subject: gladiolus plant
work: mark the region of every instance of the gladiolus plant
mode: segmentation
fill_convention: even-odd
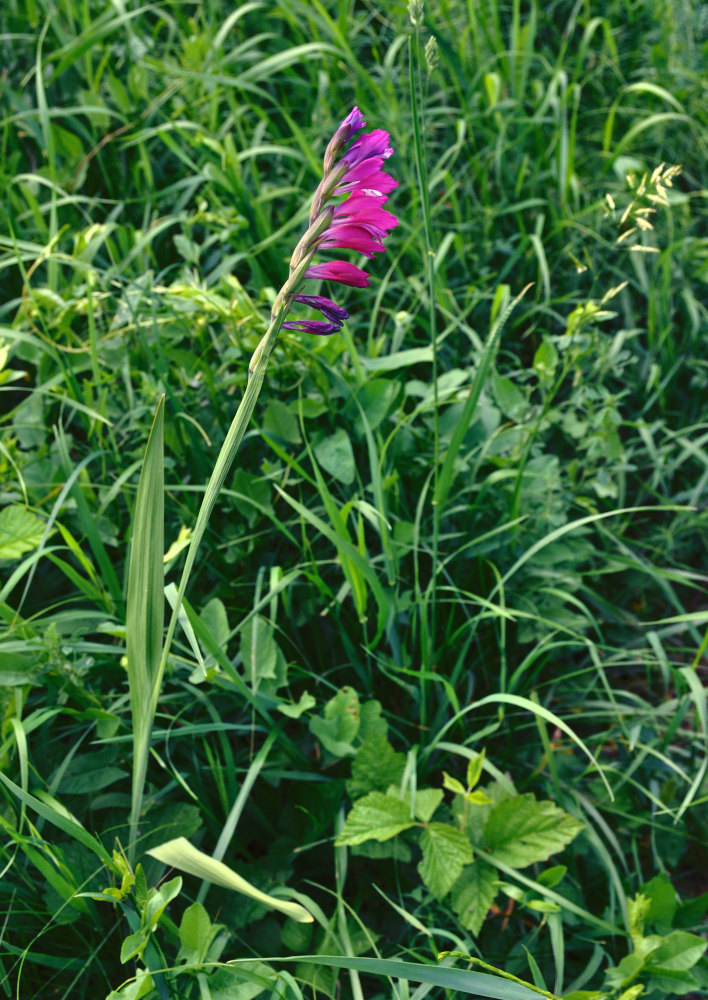
[[[370,278],[362,268],[343,260],[313,261],[319,253],[349,248],[371,258],[384,250],[383,241],[398,220],[383,207],[397,182],[381,168],[393,152],[387,131],[377,130],[360,135],[366,124],[356,106],[336,130],[325,151],[322,179],[313,197],[308,228],[292,254],[289,276],[273,302],[271,322],[251,359],[248,384],[218,456],[204,494],[175,598],[164,644],[162,640],[163,577],[161,557],[159,569],[135,550],[130,563],[127,608],[128,656],[133,717],[134,759],[131,819],[131,851],[137,836],[152,725],[156,712],[167,659],[196,555],[211,513],[253,413],[262,386],[270,354],[282,327],[320,335],[338,332],[349,313],[329,297],[301,292],[306,281],[319,280],[365,288]],[[162,522],[161,507],[152,501],[163,494],[162,426],[165,412],[161,401],[148,445],[136,503],[136,523],[143,525],[147,534],[157,529],[156,521]],[[295,302],[319,311],[324,319],[284,321]],[[147,593],[152,595],[151,603],[144,600]],[[161,650],[158,661],[153,651]]]

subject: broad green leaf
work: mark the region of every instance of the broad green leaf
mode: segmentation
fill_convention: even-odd
[[[237,511],[245,519],[249,526],[253,526],[257,520],[261,511],[271,511],[272,484],[262,476],[253,475],[239,468],[234,474],[232,482],[232,488],[237,494],[241,494],[245,499],[237,496],[234,501]]]
[[[646,921],[650,924],[657,923],[670,926],[677,908],[678,901],[676,892],[669,878],[663,873],[656,876],[642,886],[639,893],[649,900],[649,907],[646,916]]]
[[[510,379],[494,373],[491,380],[492,391],[496,402],[505,417],[518,422],[524,417],[527,407],[527,402],[524,395]]]
[[[347,783],[347,790],[351,798],[355,800],[372,791],[385,791],[389,785],[396,785],[400,783],[405,765],[405,754],[395,752],[384,735],[374,730],[365,740],[352,762],[352,777]]]
[[[375,699],[370,699],[362,704],[360,708],[360,724],[356,739],[361,742],[366,741],[375,731],[386,737],[388,730],[388,725],[382,713],[382,707],[380,702]]]
[[[623,984],[628,983],[638,975],[644,964],[644,960],[635,953],[623,957],[616,967],[610,967],[606,969],[605,976],[606,983],[610,986],[616,989],[621,988]]]
[[[375,791],[356,802],[348,816],[340,833],[335,842],[336,846],[360,844],[368,840],[384,841],[417,824],[411,817],[409,805],[398,798]]]
[[[353,418],[355,431],[358,436],[362,437],[365,432],[364,422],[361,413],[363,411],[370,431],[375,431],[383,421],[394,402],[399,392],[399,384],[397,380],[375,379],[365,383],[357,390],[356,397],[349,400],[345,407],[345,413],[349,418]]]
[[[533,366],[541,379],[547,381],[553,378],[558,362],[558,353],[553,343],[549,339],[544,338],[535,353],[533,360]]]
[[[146,852],[164,842],[177,836],[181,836],[188,839],[194,835],[202,825],[204,815],[198,806],[190,802],[168,801],[163,804],[151,807],[147,813],[146,832],[142,834],[140,843],[141,851]]]
[[[282,912],[300,922],[312,922],[313,918],[307,910],[299,904],[271,896],[258,889],[223,863],[191,845],[185,838],[179,837],[146,852],[150,855],[165,864],[214,884],[239,892],[256,900],[269,908]]]
[[[312,708],[316,705],[316,699],[306,691],[303,691],[297,703],[288,703],[282,702],[278,704],[277,709],[280,712],[290,718],[297,719],[306,711]]]
[[[124,964],[132,958],[141,957],[150,936],[150,929],[141,927],[140,929],[124,938],[121,945],[120,956],[121,963]]]
[[[425,823],[429,822],[443,798],[443,793],[442,789],[420,789],[415,792],[414,809],[415,817]]]
[[[664,937],[662,942],[656,950],[654,950],[646,967],[646,971],[655,974],[654,969],[678,971],[688,971],[700,960],[708,947],[708,940],[685,931],[677,930]]]
[[[255,689],[261,680],[275,678],[278,659],[278,648],[275,640],[273,626],[262,615],[254,615],[242,630],[240,649],[243,662],[245,679],[250,682]]]
[[[196,902],[187,908],[184,912],[179,928],[180,947],[177,960],[186,964],[198,964],[206,961],[215,938],[224,930],[224,925],[218,924],[212,924],[206,910],[200,902]]]
[[[314,445],[314,452],[318,462],[332,477],[347,486],[354,482],[356,469],[353,451],[349,436],[343,428],[339,428],[332,434],[322,439]]]
[[[45,526],[44,521],[21,505],[9,505],[0,510],[0,559],[17,559],[25,553],[37,549],[41,543],[44,534]]]
[[[653,989],[672,995],[682,995],[688,993],[693,993],[697,996],[705,995],[704,991],[698,992],[702,984],[698,980],[691,972],[660,967],[646,966],[644,972],[651,976],[650,983]]]
[[[353,755],[355,750],[352,744],[359,730],[360,724],[360,705],[358,695],[352,687],[345,686],[325,705],[324,716],[315,716],[310,721],[310,730],[329,752],[338,757]]]
[[[451,900],[453,908],[458,915],[462,926],[472,931],[475,936],[479,933],[487,913],[497,894],[497,876],[494,869],[482,861],[476,861],[471,865],[466,867],[452,888]]]
[[[468,839],[462,831],[450,825],[435,822],[429,824],[422,832],[420,841],[423,857],[418,867],[419,874],[430,891],[438,899],[442,899],[451,888],[460,875],[465,865],[473,861],[473,853]]]
[[[225,645],[230,635],[230,629],[226,610],[222,601],[218,598],[212,598],[202,609],[199,616],[205,627],[209,632],[212,638],[221,646]]]
[[[352,854],[373,859],[395,859],[404,862],[410,862],[413,857],[411,847],[402,839],[392,839],[385,842],[380,842],[372,840],[351,847]]]
[[[553,888],[560,883],[567,873],[567,867],[563,865],[555,865],[541,872],[537,877],[538,883],[548,888]]]
[[[286,404],[277,399],[271,399],[266,408],[263,423],[264,430],[270,435],[290,444],[299,444],[301,440],[300,430],[297,416],[290,409]]]
[[[673,921],[673,925],[678,928],[688,928],[693,927],[700,923],[708,912],[708,892],[706,892],[692,899],[687,900],[679,905]]]
[[[548,800],[538,802],[531,793],[506,799],[491,809],[484,828],[484,846],[493,852],[496,858],[516,868],[523,868],[533,863],[545,860],[551,855],[563,849],[583,828],[583,824]]]
[[[167,906],[178,896],[181,891],[183,881],[180,875],[174,878],[161,884],[149,898],[144,914],[143,921],[146,927],[154,929],[162,916]]]

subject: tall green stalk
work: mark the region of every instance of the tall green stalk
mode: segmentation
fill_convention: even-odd
[[[424,144],[424,105],[421,82],[420,30],[423,17],[423,4],[414,0],[408,7],[414,31],[409,41],[409,86],[414,135],[414,147],[417,176],[423,214],[425,245],[425,270],[427,282],[429,303],[428,316],[432,358],[433,410],[433,502],[432,570],[431,581],[426,601],[422,601],[421,628],[421,673],[428,669],[435,642],[437,604],[436,599],[440,520],[440,508],[437,503],[438,491],[439,459],[438,359],[435,300],[435,254],[433,248],[434,239],[429,194],[427,165]],[[425,683],[421,678],[420,685],[420,724],[425,727],[427,718]],[[430,619],[426,614],[430,606]]]
[[[299,267],[283,288],[274,306],[271,323],[253,355],[249,369],[249,380],[242,399],[222,446],[206,488],[197,518],[159,660],[153,672],[147,663],[149,674],[148,685],[140,690],[140,697],[131,698],[133,705],[133,733],[134,755],[130,825],[130,855],[134,856],[140,814],[142,807],[151,733],[168,657],[186,590],[194,565],[197,553],[219,493],[234,460],[252,416],[263,384],[270,355],[304,272],[304,267]],[[140,594],[146,592],[148,574],[152,571],[147,561],[139,562],[131,560],[127,593],[137,595],[127,614],[127,629],[129,638],[136,627],[140,628],[138,617],[141,613]],[[140,519],[143,508],[140,495],[136,508],[136,520]],[[147,488],[144,495],[146,504],[153,491]]]

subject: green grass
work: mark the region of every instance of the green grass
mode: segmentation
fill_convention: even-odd
[[[706,989],[708,969],[696,937],[707,930],[706,492],[708,488],[706,225],[705,9],[695,1],[583,3],[427,2],[415,28],[404,3],[284,2],[118,5],[7,1],[0,16],[3,76],[0,110],[0,652],[1,996],[226,998],[397,995],[406,1000],[458,990],[516,1000],[530,996],[511,976],[559,996],[590,989],[615,999],[639,984],[648,998]],[[280,333],[260,394],[252,386],[236,423],[249,366],[306,220],[328,138],[353,105],[392,136],[395,228],[365,290],[339,290],[351,317],[341,336]],[[167,867],[149,852],[180,836],[267,896],[257,898]],[[488,818],[525,817],[538,848],[528,864]],[[401,832],[357,843],[351,825],[373,802]],[[440,966],[439,952],[452,950],[505,972],[490,982],[482,971]],[[298,924],[263,899],[303,905],[314,921]],[[541,813],[550,799],[554,826],[583,831],[553,843]],[[655,168],[682,166],[657,202]],[[438,64],[429,72],[424,47],[435,36]],[[442,892],[458,862],[462,881]],[[462,903],[479,892],[478,916]]]

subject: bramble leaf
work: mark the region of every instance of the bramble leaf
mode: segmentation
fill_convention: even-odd
[[[348,816],[342,829],[335,842],[336,846],[360,844],[368,840],[384,841],[417,824],[411,816],[408,803],[392,796],[375,791],[356,802]]]
[[[487,913],[497,893],[497,877],[494,869],[482,861],[476,861],[471,865],[467,866],[453,886],[451,899],[453,908],[458,914],[461,925],[476,935],[479,933]]]
[[[435,822],[428,825],[423,831],[420,841],[423,858],[418,866],[418,870],[426,886],[437,899],[442,899],[452,887],[460,875],[465,865],[473,860],[473,852],[466,835],[458,829],[449,825]]]
[[[494,807],[490,812],[484,828],[484,846],[491,850],[497,859],[516,868],[523,868],[533,863],[545,860],[551,855],[563,849],[583,828],[583,824],[550,801],[537,801],[532,794],[528,793],[504,800]]]
[[[374,730],[364,741],[352,763],[352,777],[346,784],[349,795],[354,800],[372,791],[385,791],[389,785],[399,785],[405,765],[405,755],[394,751],[383,733]]]

